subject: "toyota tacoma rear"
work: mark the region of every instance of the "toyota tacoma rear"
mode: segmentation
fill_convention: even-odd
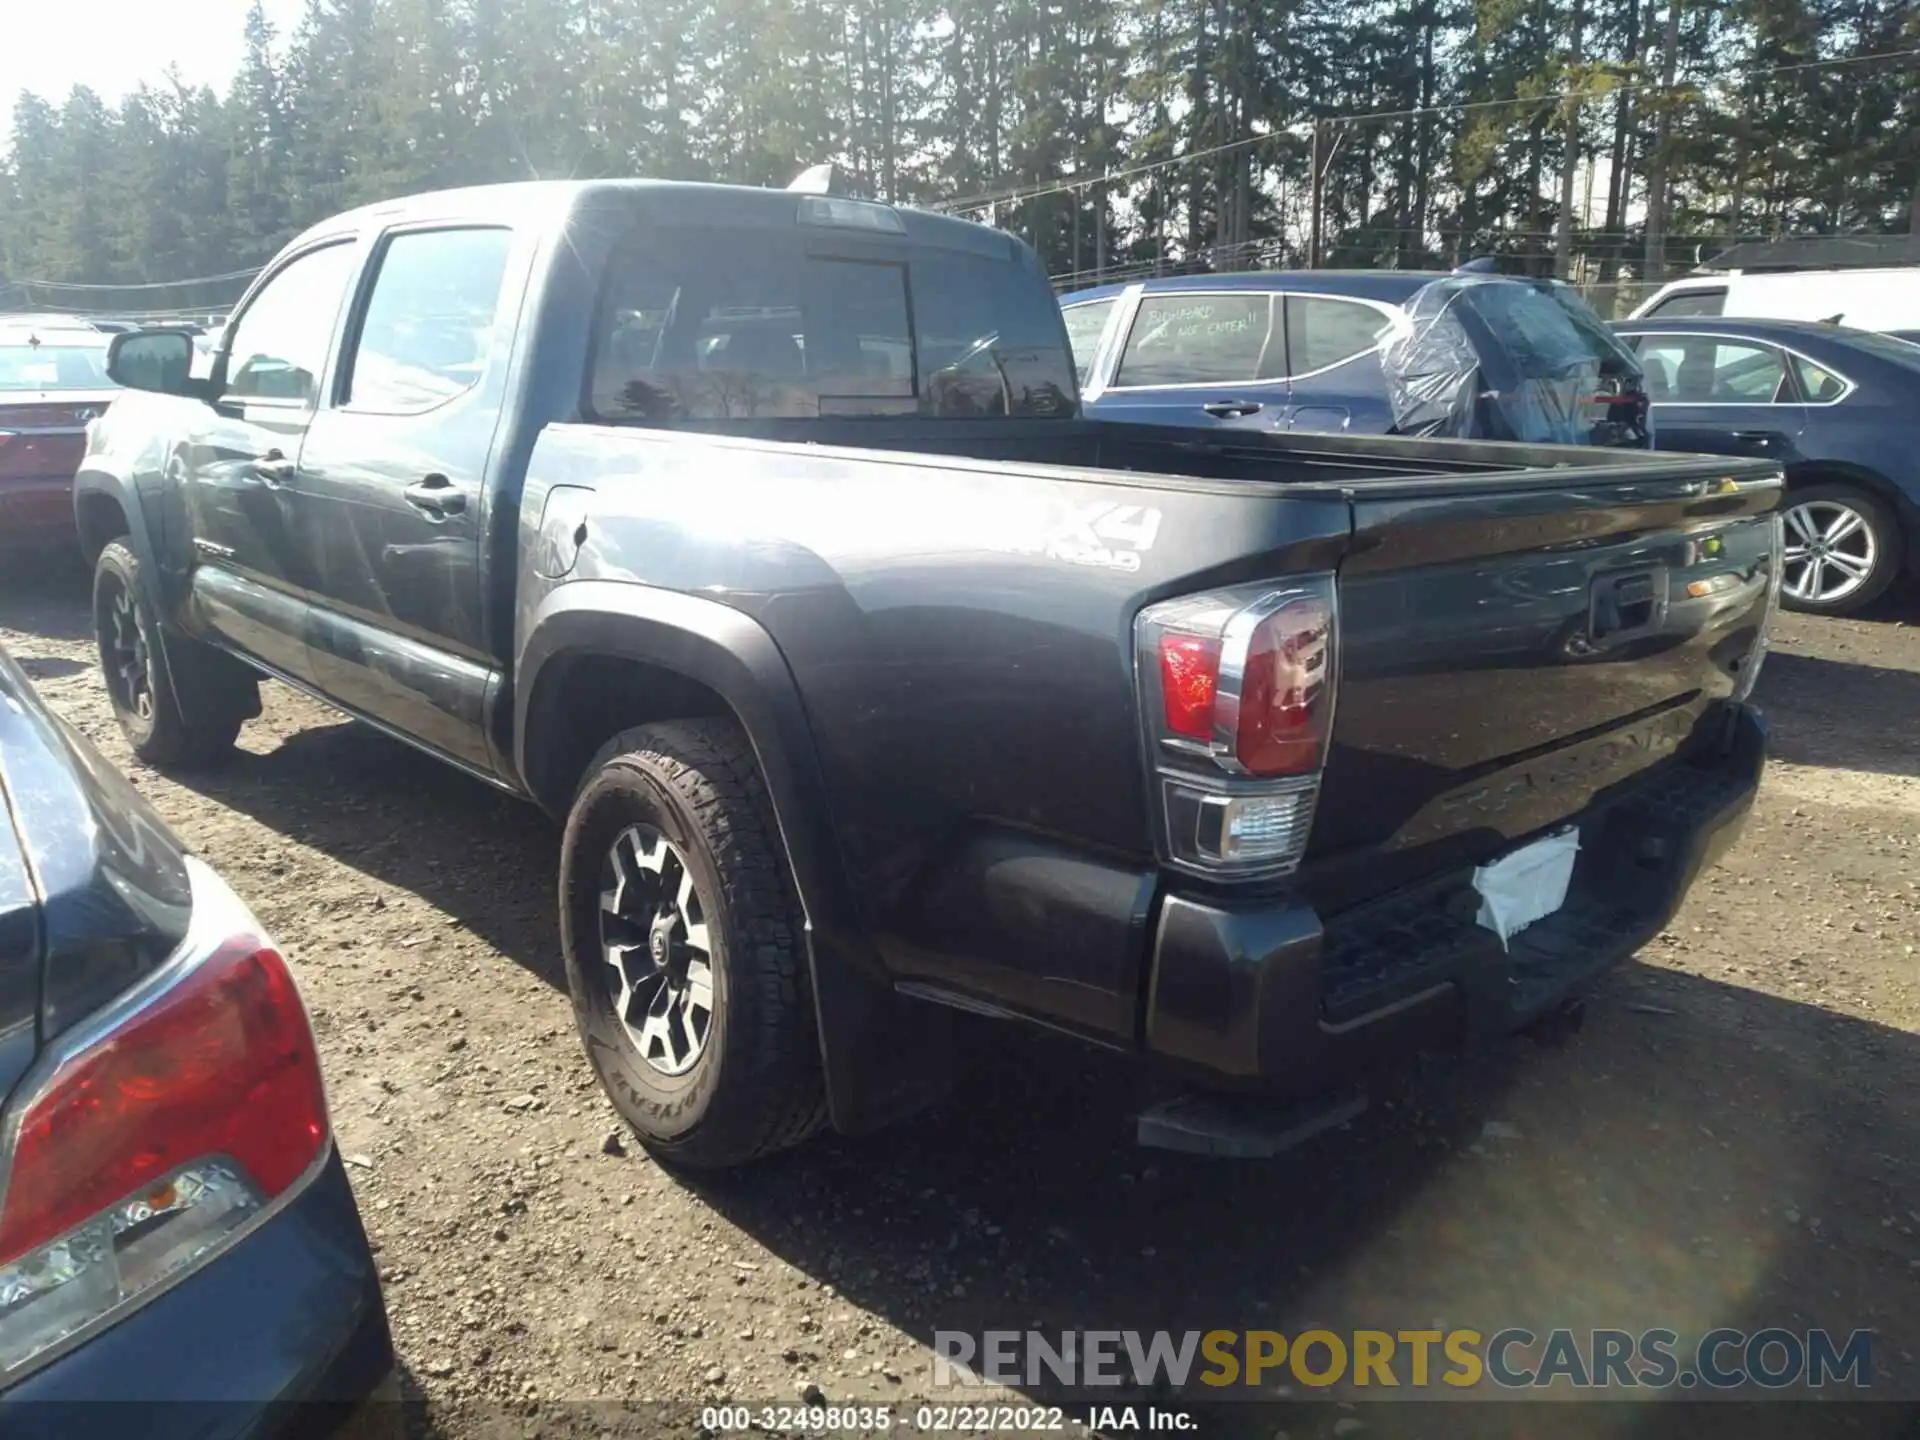
[[[1748,702],[1780,576],[1776,466],[1632,451],[1117,425],[1081,415],[1065,328],[1031,250],[983,226],[839,197],[636,181],[455,191],[350,213],[293,243],[243,304],[205,375],[186,335],[117,336],[112,371],[133,390],[97,424],[77,483],[108,690],[137,755],[157,765],[216,761],[257,708],[260,675],[295,684],[561,819],[559,932],[583,1043],[617,1107],[661,1156],[693,1166],[734,1164],[834,1125],[858,1131],[910,1112],[946,1085],[956,1010],[1013,1018],[1138,1054],[1203,1089],[1313,1095],[1429,1039],[1526,1024],[1656,932],[1747,810],[1760,776],[1763,730]],[[259,350],[248,314],[292,294],[309,326]]]

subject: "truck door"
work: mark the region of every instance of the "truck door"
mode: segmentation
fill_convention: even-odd
[[[224,388],[194,428],[187,451],[185,493],[192,533],[194,599],[212,629],[229,643],[289,677],[311,681],[305,597],[312,585],[312,569],[293,514],[299,455],[319,398],[327,358],[357,257],[357,244],[345,239],[319,245],[292,258],[263,283],[228,330]]]
[[[1279,299],[1268,291],[1196,289],[1142,293],[1108,384],[1088,398],[1087,411],[1098,418],[1177,426],[1237,426],[1266,429],[1284,428],[1289,394]]]
[[[329,698],[472,766],[493,770],[483,711],[487,688],[499,668],[486,629],[478,551],[486,517],[484,481],[505,399],[506,370],[519,303],[501,304],[511,264],[524,281],[531,255],[505,227],[439,227],[391,231],[382,241],[348,325],[332,401],[316,415],[301,455],[297,504],[315,575],[311,627],[316,682]]]

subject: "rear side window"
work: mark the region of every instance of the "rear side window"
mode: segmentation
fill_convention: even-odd
[[[651,227],[637,233],[613,259],[596,341],[590,404],[599,418],[647,424],[888,414],[987,415],[1071,413],[1073,384],[1057,307],[1047,304],[1048,322],[1036,325],[1025,314],[1036,281],[1011,262],[945,251],[837,255],[798,231]]]
[[[512,240],[511,232],[500,229],[453,229],[399,233],[388,242],[381,259],[344,379],[342,402],[358,410],[382,413],[418,413],[444,403],[476,385],[484,369]]]
[[[1719,317],[1723,312],[1727,291],[1723,288],[1713,288],[1681,291],[1669,296],[1648,312],[1648,318]]]
[[[1833,372],[1797,354],[1792,354],[1790,359],[1803,393],[1811,403],[1828,403],[1838,399],[1846,392],[1847,382]]]
[[[1644,338],[1638,346],[1650,398],[1656,402],[1686,404],[1768,404],[1782,398],[1786,369],[1783,353],[1770,346],[1720,340],[1715,338],[1666,336]]]
[[[1063,312],[1079,383],[1084,387],[1088,378],[1089,368],[1115,303],[1111,300],[1101,300],[1068,307]]]
[[[1302,375],[1328,368],[1371,351],[1390,324],[1380,311],[1356,301],[1312,296],[1288,296],[1285,301],[1289,374]]]
[[[1241,382],[1262,378],[1272,328],[1273,296],[1262,293],[1233,292],[1148,295],[1141,300],[1115,381],[1117,386],[1136,387]]]

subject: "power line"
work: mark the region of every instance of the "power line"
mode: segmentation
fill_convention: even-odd
[[[1041,182],[996,193],[966,197],[933,207],[945,213],[969,213],[1006,203],[1072,192],[1180,165],[1292,135],[1290,129],[1241,138],[1174,157],[1065,182]],[[1678,94],[1699,90],[1693,82],[1677,82],[1670,87],[1651,81],[1614,86],[1602,92],[1562,91],[1539,95],[1317,117],[1300,123],[1302,129],[1315,124],[1344,125],[1521,106],[1541,106],[1571,100],[1602,99],[1610,95],[1663,91]],[[1788,64],[1748,71],[1742,78],[1748,80],[1801,71],[1834,68],[1877,61],[1920,57],[1920,47]]]
[[[11,287],[23,290],[30,289],[82,292],[127,291],[145,291],[180,288],[249,279],[258,274],[263,267],[253,267],[218,275],[154,282],[133,282],[114,284],[68,282],[15,278],[7,281]]]

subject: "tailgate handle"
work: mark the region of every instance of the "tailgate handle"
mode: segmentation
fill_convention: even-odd
[[[1589,636],[1596,645],[1613,643],[1651,632],[1664,622],[1667,603],[1666,573],[1664,568],[1597,577],[1592,583],[1589,616]]]
[[[1203,405],[1204,412],[1217,418],[1239,418],[1257,413],[1263,408],[1261,402],[1244,400],[1210,402]]]

